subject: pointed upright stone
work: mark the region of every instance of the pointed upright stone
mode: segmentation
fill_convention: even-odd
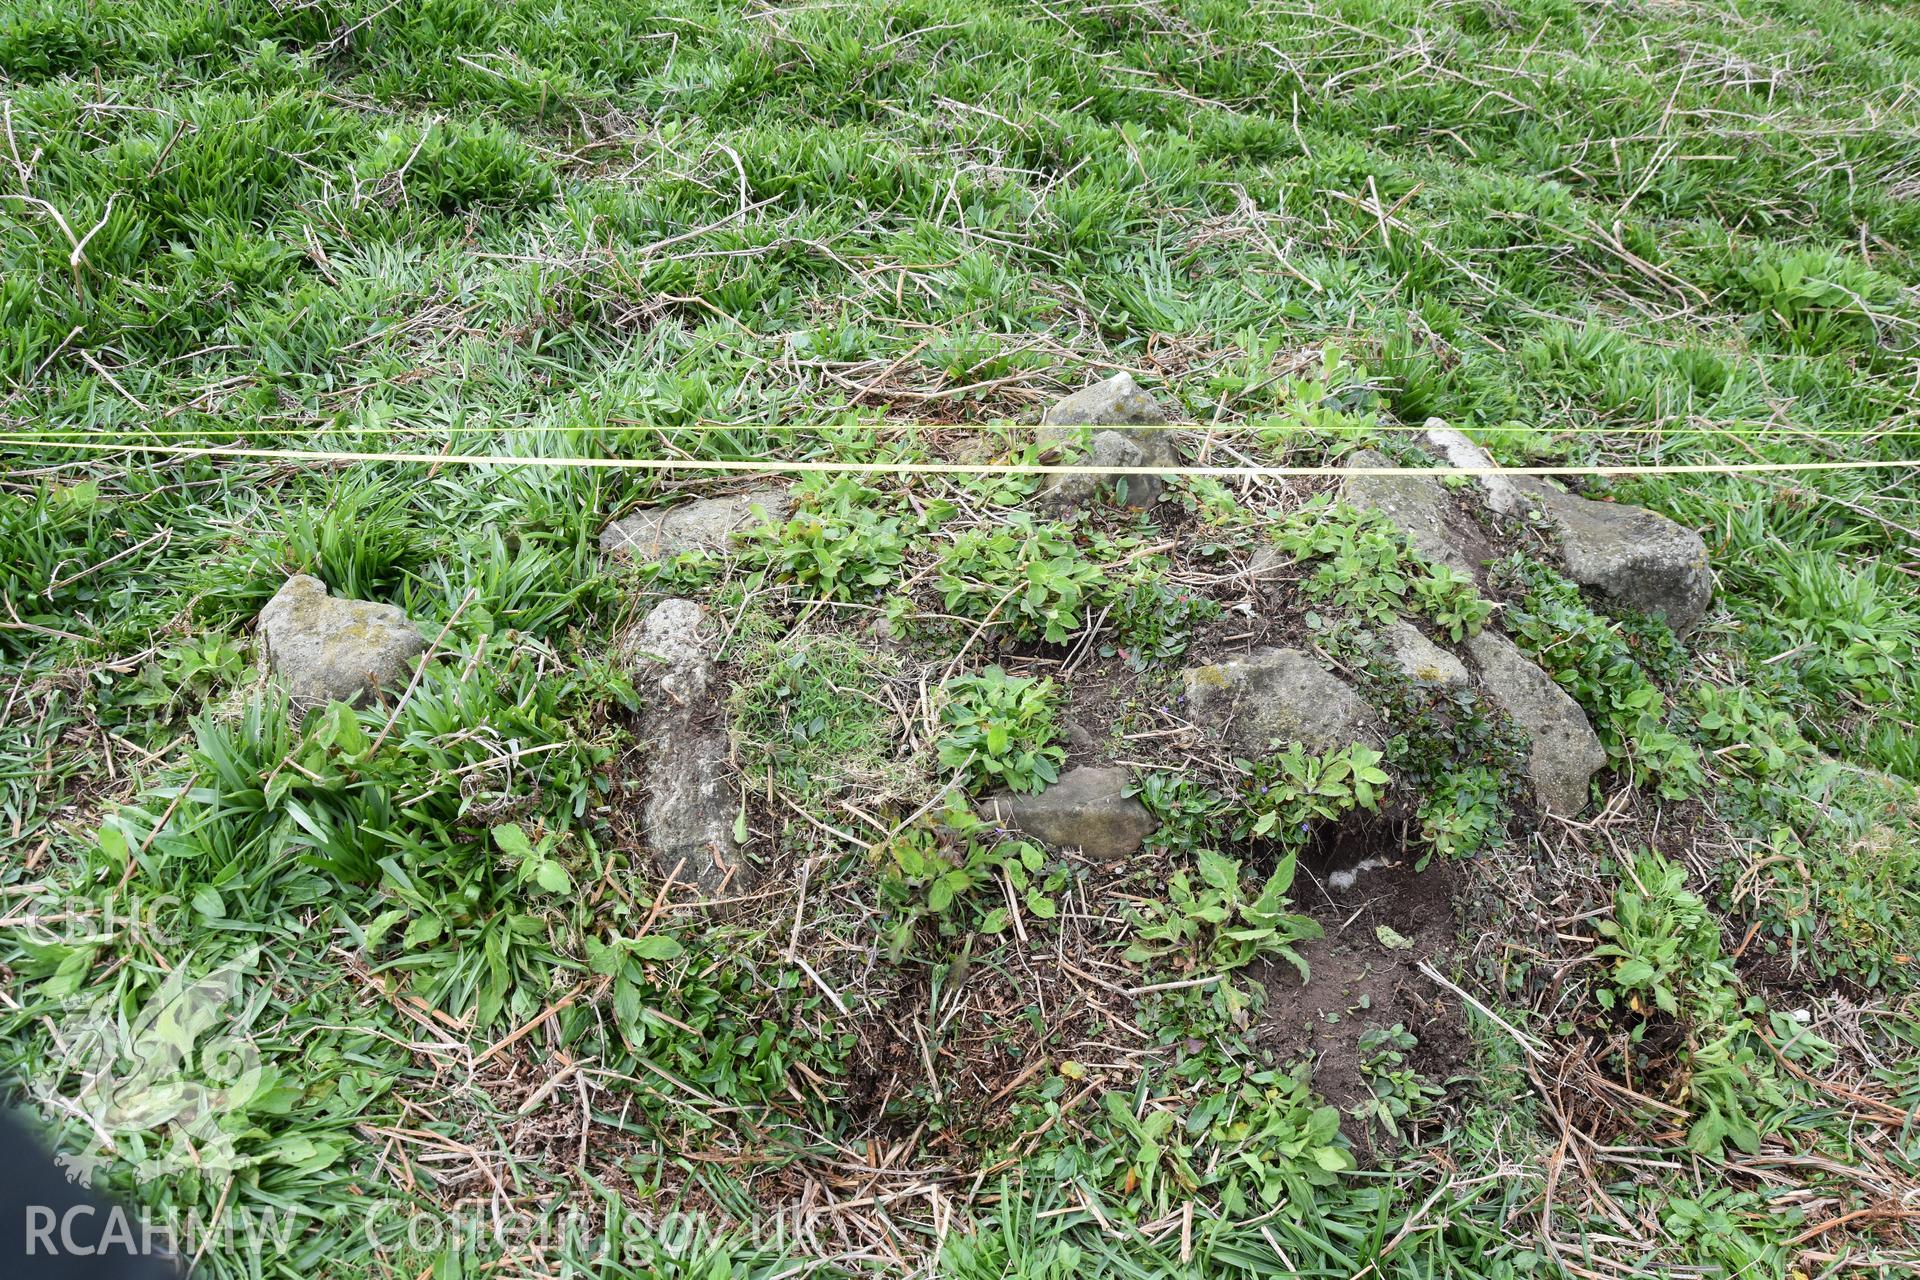
[[[1087,426],[1112,427],[1165,424],[1170,421],[1156,399],[1139,386],[1130,373],[1122,372],[1062,398],[1043,415],[1042,425],[1049,427]]]
[[[1177,467],[1179,460],[1168,431],[1156,428],[1170,421],[1159,403],[1124,372],[1063,398],[1044,414],[1038,440],[1044,445],[1072,444],[1084,435],[1082,428],[1096,428],[1087,440],[1088,450],[1079,463],[1096,467]],[[1095,474],[1047,475],[1035,503],[1042,511],[1057,515],[1095,502],[1104,485],[1117,490],[1124,481],[1125,505],[1141,509],[1155,503],[1164,491],[1164,479],[1153,475],[1100,476]]]

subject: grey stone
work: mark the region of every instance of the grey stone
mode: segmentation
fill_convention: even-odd
[[[1136,853],[1158,825],[1140,802],[1124,793],[1130,777],[1124,767],[1082,767],[1068,771],[1055,783],[1034,794],[996,793],[981,800],[981,814],[986,820],[1016,830],[1054,848],[1076,848],[1097,860],[1123,857]]]
[[[721,716],[718,676],[711,656],[718,637],[704,610],[693,601],[675,598],[659,602],[623,642],[621,652],[641,689],[661,696],[649,697],[644,732],[652,747],[648,768],[648,793],[642,812],[642,827],[658,871],[694,885],[707,896],[738,886],[748,868],[733,830],[741,802],[732,780],[730,743],[726,731],[712,723]]]
[[[1482,686],[1489,700],[1512,719],[1531,738],[1528,772],[1538,806],[1547,811],[1567,816],[1577,815],[1588,803],[1591,779],[1607,762],[1606,752],[1579,705],[1543,670],[1506,639],[1485,630],[1467,641],[1467,649],[1479,670]]]
[[[1659,514],[1637,506],[1599,502],[1566,492],[1543,476],[1478,475],[1489,508],[1509,516],[1537,514],[1555,534],[1562,564],[1569,577],[1608,600],[1644,613],[1662,616],[1677,631],[1685,632],[1697,624],[1712,600],[1713,580],[1704,543],[1696,533]],[[1462,434],[1434,418],[1427,423],[1426,439],[1455,467],[1489,467],[1492,459]]]
[[[1263,579],[1276,573],[1290,564],[1292,560],[1273,545],[1262,545],[1255,550],[1249,558],[1245,570],[1247,577],[1255,579]]]
[[[1463,433],[1448,426],[1441,418],[1429,418],[1425,424],[1424,436],[1428,445],[1437,450],[1450,467],[1476,471],[1475,480],[1485,497],[1489,507],[1499,514],[1515,516],[1525,513],[1531,499],[1524,482],[1537,478],[1491,474],[1485,470],[1497,465],[1489,455]]]
[[[1471,676],[1459,658],[1430,639],[1416,627],[1401,619],[1381,629],[1380,636],[1387,659],[1400,674],[1417,683],[1452,688],[1465,688],[1471,684]]]
[[[1357,509],[1378,511],[1403,532],[1412,548],[1429,561],[1446,564],[1469,575],[1473,567],[1468,556],[1448,534],[1446,515],[1453,503],[1440,471],[1429,475],[1350,475],[1342,482],[1340,498]],[[1364,450],[1350,456],[1346,464],[1357,467],[1389,467],[1396,464],[1373,450]]]
[[[403,611],[392,605],[330,596],[327,587],[316,578],[303,574],[291,576],[260,613],[258,621],[264,655],[270,668],[295,699],[306,704],[333,701],[363,702],[380,689],[411,677],[414,660],[427,648],[427,639]]]
[[[1167,423],[1169,419],[1157,401],[1136,383],[1130,374],[1123,372],[1067,396],[1047,410],[1042,419],[1043,426],[1057,427],[1076,426],[1123,426]]]
[[[733,830],[741,802],[730,781],[728,739],[723,731],[698,729],[681,722],[657,739],[648,777],[649,791],[642,817],[645,836],[660,875],[674,874],[679,883],[690,883],[709,896],[741,887],[748,868]]]
[[[622,655],[628,668],[649,678],[674,702],[684,704],[705,696],[714,670],[709,656],[717,637],[704,609],[691,600],[672,598],[660,602],[622,643]]]
[[[1087,440],[1087,453],[1078,460],[1083,465],[1099,467],[1174,467],[1180,463],[1168,431],[1154,428],[1169,421],[1157,402],[1124,372],[1064,398],[1045,413],[1037,438],[1044,447],[1078,442],[1083,437],[1082,427],[1123,428],[1130,425],[1148,427],[1140,430],[1110,429],[1095,430]],[[1153,475],[1106,476],[1082,474],[1045,476],[1035,502],[1042,511],[1060,513],[1095,502],[1104,486],[1116,486],[1124,480],[1127,507],[1144,508],[1158,501],[1165,488],[1164,479]]]
[[[690,551],[718,552],[726,549],[733,534],[755,527],[763,518],[776,523],[786,520],[792,504],[785,488],[765,487],[729,497],[702,499],[669,507],[647,508],[608,526],[601,535],[602,552],[625,554],[640,562],[661,562]]]
[[[1104,489],[1117,494],[1124,483],[1126,507],[1144,508],[1156,503],[1166,489],[1163,477],[1149,474],[1108,475],[1084,473],[1044,475],[1042,487],[1034,499],[1036,508],[1047,514],[1059,515],[1097,503]],[[1179,466],[1178,456],[1166,434],[1105,430],[1092,433],[1088,451],[1074,461],[1078,466],[1123,468]]]
[[[636,642],[646,654],[658,661],[671,665],[681,665],[710,657],[715,638],[705,610],[694,601],[681,598],[668,598],[656,605],[643,620]]]
[[[1378,744],[1382,732],[1379,717],[1347,683],[1295,648],[1264,648],[1217,664],[1189,669],[1183,673],[1187,714],[1207,731],[1222,738],[1231,749],[1253,756],[1297,742],[1318,753],[1364,742]]]
[[[1644,613],[1660,616],[1677,632],[1686,632],[1699,622],[1712,600],[1713,579],[1704,542],[1698,534],[1657,513],[1633,505],[1604,503],[1549,489],[1544,501],[1547,518],[1556,534],[1567,575],[1602,598]]]

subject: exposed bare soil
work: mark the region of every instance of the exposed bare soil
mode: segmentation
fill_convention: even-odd
[[[1382,1154],[1394,1144],[1377,1128],[1354,1118],[1352,1108],[1372,1097],[1359,1041],[1368,1028],[1402,1026],[1419,1041],[1407,1064],[1437,1084],[1455,1078],[1471,1059],[1472,1047],[1458,998],[1420,971],[1423,960],[1444,973],[1457,933],[1454,899],[1459,875],[1450,865],[1438,862],[1415,872],[1412,857],[1395,850],[1375,854],[1393,859],[1391,865],[1360,871],[1348,887],[1334,874],[1355,865],[1354,850],[1336,848],[1301,868],[1294,895],[1298,908],[1320,922],[1325,935],[1297,947],[1312,975],[1306,983],[1286,961],[1262,962],[1249,972],[1265,987],[1266,1001],[1254,1039],[1283,1061],[1311,1060],[1315,1090],[1343,1112],[1343,1130],[1362,1154]]]

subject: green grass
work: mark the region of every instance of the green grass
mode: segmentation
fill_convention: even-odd
[[[970,3],[763,7],[458,0],[0,0],[0,1022],[7,1089],[59,1074],[53,1019],[82,992],[135,1010],[178,964],[205,969],[259,947],[248,1031],[274,1079],[226,1118],[244,1167],[139,1184],[119,1151],[111,1185],[157,1209],[300,1214],[289,1237],[209,1249],[215,1276],[459,1275],[534,1252],[440,1243],[378,1252],[359,1227],[367,1202],[582,1210],[607,1231],[680,1206],[703,1224],[688,1250],[639,1245],[605,1275],[889,1271],[908,1258],[951,1275],[1527,1276],[1692,1268],[1709,1275],[1905,1273],[1916,1254],[1897,1214],[1920,1174],[1899,1116],[1920,1101],[1913,957],[1920,952],[1920,485],[1910,470],[1628,477],[1593,486],[1701,529],[1720,583],[1717,611],[1689,638],[1600,614],[1537,562],[1519,561],[1480,599],[1449,580],[1399,578],[1400,548],[1360,527],[1310,548],[1314,644],[1352,657],[1354,629],[1391,611],[1512,632],[1591,712],[1630,801],[1590,833],[1517,831],[1496,770],[1512,745],[1472,708],[1408,702],[1387,760],[1420,794],[1425,852],[1499,860],[1508,915],[1464,944],[1451,973],[1517,1033],[1477,1017],[1476,1081],[1429,1115],[1424,1144],[1373,1163],[1330,1145],[1310,1092],[1247,1037],[1245,983],[1124,997],[1033,961],[1061,955],[1123,991],[1202,974],[1118,963],[1140,914],[1240,812],[1231,777],[1148,771],[1146,801],[1180,833],[1120,871],[1037,857],[941,823],[940,709],[993,661],[1050,645],[1129,666],[1128,726],[1146,732],[1188,646],[1244,617],[1211,571],[1242,559],[1304,490],[1184,481],[1154,519],[1015,523],[1032,479],[817,478],[786,525],[660,574],[723,617],[747,825],[776,891],[706,909],[665,893],[632,830],[646,732],[615,648],[647,579],[598,555],[607,519],[703,486],[697,475],[534,465],[564,458],[865,461],[1035,455],[1000,423],[1119,367],[1212,435],[1209,460],[1320,464],[1440,414],[1513,463],[1887,462],[1920,456],[1912,387],[1920,373],[1920,20],[1901,6],[1828,0],[1612,5],[1575,0],[1319,0],[1119,6]],[[293,717],[259,677],[249,624],[289,571],[407,609],[441,644],[405,705]],[[55,441],[504,455],[514,467],[102,455]],[[1645,922],[1676,1008],[1620,1013],[1654,986],[1608,947]],[[783,1237],[781,1212],[847,1200]]]

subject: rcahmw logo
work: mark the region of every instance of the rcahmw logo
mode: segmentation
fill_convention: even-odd
[[[247,999],[259,949],[252,948],[201,977],[191,975],[189,963],[182,962],[129,1017],[116,994],[72,1000],[54,1028],[54,1066],[34,1082],[31,1091],[52,1120],[79,1120],[86,1129],[82,1151],[55,1156],[70,1181],[90,1188],[99,1169],[114,1159],[127,1162],[139,1183],[192,1170],[218,1179],[248,1163],[236,1151],[233,1136],[222,1128],[222,1118],[241,1119],[249,1102],[269,1083],[248,1031],[253,1011]]]

